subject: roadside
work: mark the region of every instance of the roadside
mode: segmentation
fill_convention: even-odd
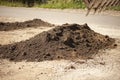
[[[87,9],[69,9],[71,8],[67,9],[58,9],[50,8],[52,9],[48,8],[44,8],[40,7],[42,8],[34,7],[30,8],[24,7],[10,7],[13,8],[17,8],[15,9],[19,8],[17,9],[21,8],[32,9],[43,10],[50,11],[61,12],[74,13],[79,13],[82,14],[80,13],[85,14],[87,13]],[[92,11],[91,10],[90,15],[107,15],[116,16],[120,16],[120,11],[114,10],[105,10],[105,11],[98,13],[94,14],[94,11]],[[6,6],[1,6],[0,7],[3,8],[1,7],[6,8],[8,7]],[[2,10],[1,8],[0,11],[1,10]],[[84,16],[85,16],[85,15],[84,14]],[[88,16],[89,16],[89,15],[88,14]],[[17,19],[17,18],[16,17],[16,19]],[[19,19],[19,21],[20,21],[20,20]]]
[[[19,12],[17,14],[16,8],[8,8],[10,9],[2,8],[5,9],[1,11],[0,16],[1,14],[0,21],[5,22],[14,22],[18,21],[22,22],[27,20],[32,19],[35,17],[41,18],[47,21],[58,24],[58,23],[61,24],[65,23],[68,19],[69,23],[77,23],[82,24],[86,21],[90,27],[91,28],[97,32],[102,33],[100,34],[108,35],[113,38],[116,38],[117,48],[110,50],[109,49],[104,51],[104,50],[100,52],[92,59],[87,60],[79,60],[79,59],[74,61],[64,60],[45,61],[41,62],[28,62],[24,61],[18,62],[14,62],[7,60],[0,59],[0,80],[97,80],[120,80],[120,73],[119,75],[120,69],[120,37],[119,16],[109,18],[110,15],[100,15],[100,16],[96,14],[95,17],[91,16],[91,14],[88,18],[84,17],[80,17],[84,15],[85,14],[82,15],[75,10],[75,13],[73,9],[73,12],[69,11],[69,9],[67,13],[66,11],[61,13],[61,10],[55,11],[54,11],[47,9],[44,12],[44,9],[39,9],[34,8],[32,9],[27,8],[26,10],[28,11],[24,12],[25,10],[26,9],[22,8],[22,10],[19,8],[17,8]],[[25,40],[26,40],[44,31],[51,29],[51,28],[46,27],[42,27],[40,28],[32,28],[22,29],[10,31],[0,31],[0,44],[4,45],[6,44],[10,44],[15,42],[19,42]],[[99,23],[94,23],[98,21],[102,21]],[[20,13],[26,14],[25,16]],[[20,11],[24,10],[23,12]],[[8,9],[8,13],[7,11]],[[101,22],[101,26],[100,24]]]
[[[93,59],[85,60],[78,59],[74,61],[64,60],[42,61],[44,62],[28,62],[24,61],[20,62],[12,62],[8,60],[6,60],[0,59],[0,80],[17,80],[15,79],[24,80],[67,80],[65,79],[72,80],[104,80],[102,79],[109,80],[119,80],[120,78],[119,71],[120,73],[120,58],[119,54],[120,50],[120,38],[118,37],[113,33],[111,33],[112,29],[109,30],[111,31],[106,34],[110,35],[108,34],[112,35],[109,37],[115,37],[117,41],[116,40],[117,45],[118,45],[116,49],[102,51],[97,54]],[[10,31],[0,31],[0,39],[1,39],[0,43],[4,45],[6,44],[10,44],[16,42],[22,41],[34,36],[37,34],[41,33],[42,31],[46,31],[52,28],[43,27],[40,28],[31,28],[18,30]],[[6,18],[5,21],[8,20],[9,22],[9,20],[14,22],[15,21],[19,21],[19,19],[11,18]],[[95,31],[100,31],[100,33],[105,34],[104,27],[101,29],[97,29],[96,27]],[[120,36],[119,32],[117,32],[117,35]],[[107,28],[106,31],[108,30]]]
[[[16,21],[22,22],[26,20],[22,18],[9,17],[4,16],[0,16],[0,22],[18,22]]]

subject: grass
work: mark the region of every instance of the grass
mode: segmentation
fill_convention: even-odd
[[[83,2],[75,2],[69,1],[71,2],[66,2],[63,0],[59,0],[59,2],[53,2],[51,1],[45,4],[37,5],[36,4],[37,7],[48,8],[61,9],[71,8],[72,9],[76,9],[83,8],[81,9],[85,8],[85,6]]]
[[[66,0],[51,0],[46,3],[42,4],[35,3],[35,6],[33,7],[46,8],[51,8],[60,9],[71,8],[76,9],[81,8],[85,8],[85,4],[84,6],[83,2],[73,2],[73,0],[70,0],[69,2]],[[4,6],[17,7],[27,7],[25,5],[20,2],[14,2],[14,3],[3,0],[0,0],[0,5]]]
[[[111,7],[107,9],[110,10],[120,11],[120,6],[116,6],[118,7]]]
[[[35,6],[34,7],[44,8],[48,8],[52,9],[50,8],[54,9],[52,8],[57,9],[67,9],[65,8],[69,9],[67,8],[72,9],[84,9],[85,8],[85,4],[81,1],[83,0],[48,0],[48,2],[46,3],[41,4],[35,3]],[[14,2],[9,2],[4,0],[0,0],[0,5],[4,6],[17,7],[28,7],[26,6],[28,5],[22,4],[22,2],[16,2],[12,3]],[[120,6],[116,7],[113,7],[107,9],[109,10],[113,10],[120,11]]]
[[[17,2],[13,2],[15,3],[11,2],[0,0],[0,4],[1,6],[5,6],[16,7],[22,7],[26,5],[21,4],[23,3]]]

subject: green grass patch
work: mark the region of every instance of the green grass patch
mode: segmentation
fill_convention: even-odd
[[[5,6],[16,7],[22,7],[26,5],[24,5],[20,2],[11,2],[0,0],[0,4],[1,6]]]
[[[81,1],[82,2],[78,1],[80,2],[69,1],[69,2],[65,0],[56,0],[58,1],[52,0],[54,1],[48,1],[48,3],[42,4],[41,5],[37,4],[36,7],[45,8],[49,8],[60,9],[64,9],[69,8],[74,9],[85,8],[85,6],[83,2]]]
[[[49,0],[45,3],[42,3],[38,1],[40,0],[36,0],[34,7],[44,8],[57,9],[82,9],[86,8],[85,4],[84,4],[83,0]],[[22,3],[22,0],[18,2],[19,1],[14,2],[16,1],[12,2],[5,0],[0,0],[0,5],[4,6],[17,7],[28,7],[27,3],[26,5]],[[118,7],[112,7],[106,9],[108,10],[113,10],[120,11],[120,6],[116,6]]]
[[[107,9],[110,10],[120,11],[120,6],[115,6],[117,7],[111,7]]]

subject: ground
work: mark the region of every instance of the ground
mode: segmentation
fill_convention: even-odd
[[[84,60],[78,59],[73,61],[67,60],[55,60],[51,61],[35,62],[28,62],[24,61],[20,62],[14,62],[4,59],[0,59],[0,80],[97,80],[120,80],[120,31],[118,28],[100,27],[96,28],[98,27],[91,26],[92,29],[102,34],[108,35],[111,37],[116,39],[117,47],[118,48],[105,50],[99,52],[93,59]],[[48,27],[39,27],[37,28],[32,28],[22,29],[10,31],[0,31],[0,43],[1,45],[10,44],[16,42],[17,42],[28,39],[44,31],[46,31],[52,28]],[[9,22],[20,21],[25,21],[25,19],[23,18],[4,17],[3,17],[1,15],[0,20],[1,21],[6,22],[11,21]]]

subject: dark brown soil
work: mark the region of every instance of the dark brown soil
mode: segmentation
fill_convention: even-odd
[[[66,25],[58,26],[55,28],[46,32],[44,32],[26,41],[24,41],[17,43],[1,46],[0,47],[0,58],[6,58],[15,61],[27,60],[28,61],[41,61],[46,60],[63,59],[69,59],[69,60],[77,58],[85,57],[89,57],[97,53],[99,50],[108,48],[112,45],[114,44],[115,40],[113,39],[95,32],[89,28],[87,24],[83,25],[74,24],[68,25],[70,24],[64,24]]]
[[[31,20],[23,22],[16,22],[12,23],[6,22],[8,23],[0,22],[0,31],[6,31],[19,29],[32,27],[36,27],[45,26],[49,27],[53,26],[53,25],[47,22],[45,22],[40,19],[35,19]]]

